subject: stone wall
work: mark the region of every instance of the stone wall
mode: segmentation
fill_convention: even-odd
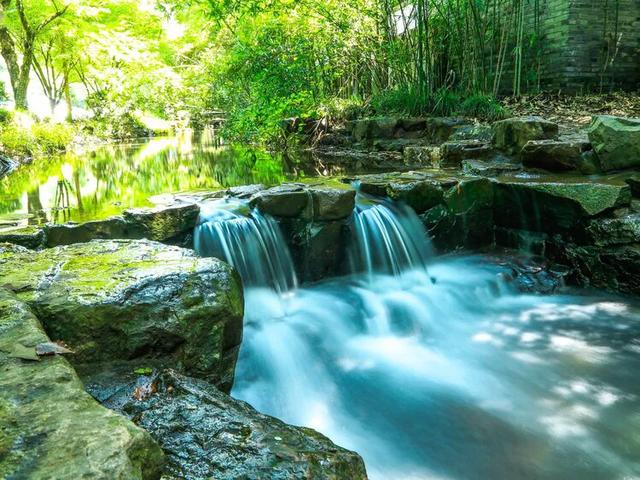
[[[562,90],[575,93],[594,91],[609,91],[613,89],[635,90],[640,88],[640,0],[526,0],[525,40],[526,48],[522,77],[523,90],[535,91],[539,88],[546,91]],[[502,93],[511,93],[513,80],[512,55],[508,54],[501,84]]]

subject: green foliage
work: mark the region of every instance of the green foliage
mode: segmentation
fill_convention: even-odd
[[[54,123],[45,122],[41,123],[35,123],[31,128],[31,132],[34,138],[39,154],[52,154],[64,151],[73,140],[75,135],[75,129],[71,126],[65,123]]]
[[[423,92],[418,91],[415,87],[401,86],[385,91],[373,97],[371,105],[375,113],[386,114],[395,114],[419,116],[430,113],[431,107],[431,98]]]
[[[0,124],[6,124],[11,122],[13,118],[13,112],[9,110],[4,108],[0,108]]]
[[[73,126],[64,123],[36,122],[32,123],[27,117],[22,116],[0,126],[0,147],[4,153],[12,157],[27,157],[56,154],[64,151],[73,140],[77,131]]]
[[[498,102],[491,96],[480,94],[474,94],[465,99],[460,106],[459,112],[465,116],[478,118],[486,120],[499,120],[508,117],[508,111]]]

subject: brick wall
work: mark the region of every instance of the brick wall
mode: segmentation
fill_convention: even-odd
[[[640,0],[527,0],[525,37],[530,44],[523,63],[522,82],[523,90],[534,91],[541,89],[547,91],[560,90],[577,93],[591,91],[609,91],[615,89],[640,90]],[[513,81],[512,57],[508,57],[500,88],[503,93],[511,93]]]

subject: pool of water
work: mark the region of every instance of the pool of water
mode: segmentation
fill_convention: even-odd
[[[548,296],[519,293],[502,280],[506,269],[478,257],[436,258],[427,268],[407,271],[400,276],[360,275],[338,279],[280,294],[265,288],[249,288],[246,293],[245,331],[233,395],[289,423],[315,428],[340,445],[361,453],[373,480],[422,479],[602,479],[640,479],[640,308],[629,300],[596,293],[569,293]]]
[[[153,195],[208,189],[212,190],[255,183],[270,185],[290,180],[299,180],[314,176],[344,173],[344,169],[338,166],[327,167],[306,153],[285,155],[243,146],[216,146],[213,142],[186,136],[161,138],[130,144],[109,144],[81,152],[74,152],[55,157],[38,159],[31,164],[20,167],[0,180],[0,230],[51,222],[84,221],[98,219],[121,213],[125,208],[149,205]]]

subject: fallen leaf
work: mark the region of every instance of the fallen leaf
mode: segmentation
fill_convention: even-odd
[[[157,393],[157,385],[155,381],[150,383],[139,386],[135,389],[132,395],[135,400],[139,401],[143,401],[149,398],[154,394]]]

